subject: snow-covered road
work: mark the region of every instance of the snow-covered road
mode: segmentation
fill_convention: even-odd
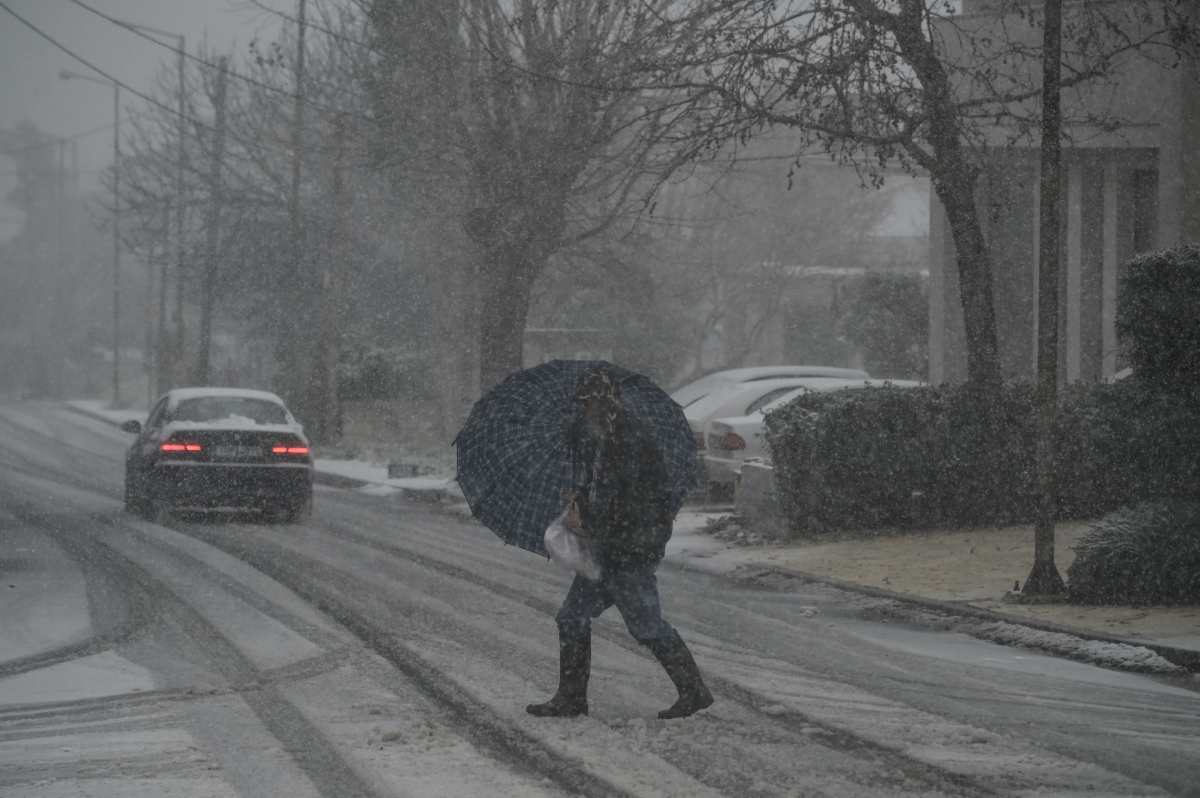
[[[1075,795],[1200,795],[1200,696],[1188,680],[1116,673],[944,633],[877,621],[825,594],[773,590],[666,564],[660,571],[665,613],[688,640],[719,701],[694,719],[663,722],[654,713],[673,702],[673,689],[658,665],[631,640],[614,612],[596,624],[590,718],[534,720],[522,708],[549,695],[556,680],[557,641],[552,616],[568,585],[567,576],[530,554],[504,547],[484,528],[398,498],[319,488],[311,521],[299,526],[177,520],[161,526],[134,519],[121,511],[122,454],[128,437],[112,427],[50,405],[0,404],[0,796],[564,796],[730,796]]]

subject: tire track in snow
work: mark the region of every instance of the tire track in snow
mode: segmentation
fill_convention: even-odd
[[[754,679],[712,679],[722,696],[755,710],[775,704],[781,695],[792,699],[786,711],[773,718],[778,723],[812,736],[820,744],[890,768],[935,779],[955,794],[994,794],[1052,785],[1065,788],[1061,773],[1101,794],[1128,795],[1159,795],[1157,788],[1130,780],[1102,764],[1045,751],[1036,741],[993,732],[883,698],[848,684],[827,684],[827,680],[800,673],[795,676],[759,667]],[[545,614],[552,614],[558,605],[531,596],[439,558],[392,543],[385,543],[347,528],[344,519],[324,526],[343,540],[411,561]],[[622,633],[608,634],[598,628],[597,633],[619,647],[636,651],[638,647]],[[749,657],[724,670],[729,673],[753,672],[762,658]],[[710,656],[726,654],[729,647],[713,640]],[[830,686],[840,698],[830,701]],[[397,525],[410,529],[414,526],[401,522]],[[787,670],[800,670],[779,662]]]
[[[85,640],[0,663],[0,679],[21,674],[103,652],[130,642],[158,618],[158,607],[144,588],[121,563],[121,559],[107,549],[83,549],[75,536],[63,534],[62,528],[52,532],[46,525],[45,517],[22,496],[9,490],[6,484],[0,482],[0,498],[9,512],[27,526],[48,533],[71,558],[83,573],[87,590],[89,605],[93,607],[123,605],[124,617],[119,620],[93,618],[93,627],[100,625],[100,631]]]
[[[493,712],[480,706],[399,634],[369,621],[379,613],[356,610],[342,597],[368,588],[349,568],[330,558],[320,558],[252,537],[224,538],[218,529],[191,527],[189,532],[259,567],[329,613],[412,678],[428,688],[431,695],[473,718],[475,722]],[[898,771],[923,788],[948,789],[958,796],[990,796],[994,792],[973,782],[968,776],[939,768],[904,755],[892,747],[861,737],[799,712],[790,712],[788,717],[764,715],[759,710],[773,701],[768,696],[713,676],[712,681],[721,697],[738,703],[743,714],[777,727],[793,746],[817,746],[857,760],[865,771],[891,775],[867,776],[866,781],[904,792],[891,778]],[[344,522],[322,523],[325,533],[359,547],[383,553],[463,583],[463,589],[489,592],[509,602],[521,604],[540,614],[552,616],[558,605],[480,576],[467,569],[393,543],[384,543],[351,530]],[[664,752],[659,756],[702,783],[713,780],[709,769],[689,758]],[[612,635],[599,628],[593,634],[644,659],[638,645],[621,632]],[[407,611],[392,614],[399,619],[431,610],[428,600],[409,603]],[[305,566],[284,566],[289,558],[308,558]],[[405,605],[404,599],[394,596],[387,599],[391,605]],[[755,794],[743,788],[731,794]],[[492,721],[507,726],[501,718]]]
[[[151,603],[179,624],[193,640],[202,641],[202,646],[226,681],[240,685],[255,684],[261,677],[261,672],[247,656],[202,615],[182,600],[155,575],[133,563],[112,549],[110,545],[77,532],[78,518],[43,509],[33,513],[25,506],[22,516],[26,522],[36,526],[82,558],[100,564],[112,574],[119,574],[122,583],[137,585]],[[274,688],[242,690],[239,695],[310,780],[322,796],[329,798],[373,798],[376,794],[343,759],[332,743],[295,707]]]

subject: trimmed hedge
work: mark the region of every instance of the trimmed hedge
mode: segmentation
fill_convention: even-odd
[[[1188,393],[1200,389],[1200,245],[1188,244],[1165,250],[1146,253],[1135,257],[1124,265],[1121,277],[1121,300],[1117,308],[1116,331],[1133,367],[1134,378],[1151,387],[1166,391]]]
[[[772,453],[780,502],[793,534],[804,535],[837,530],[975,525],[1031,522],[1036,510],[1035,397],[1032,385],[1017,383],[989,392],[967,384],[898,389],[887,387],[805,395],[766,416],[766,441]],[[1191,402],[1142,390],[1129,380],[1118,384],[1073,385],[1063,393],[1058,431],[1060,518],[1094,518],[1117,508],[1151,498],[1167,499],[1196,497],[1200,481],[1200,413]]]
[[[1068,570],[1071,602],[1087,604],[1200,604],[1200,502],[1171,502],[1165,504],[1145,503],[1113,513],[1094,526],[1075,546],[1076,558]]]

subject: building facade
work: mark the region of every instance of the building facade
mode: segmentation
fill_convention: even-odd
[[[1200,240],[1200,75],[1194,60],[1170,69],[1136,55],[1125,60],[1109,102],[1111,116],[1128,122],[1115,132],[1073,131],[1072,144],[1064,147],[1061,210],[1062,261],[1060,265],[1060,374],[1065,381],[1097,380],[1112,376],[1124,367],[1115,332],[1120,265],[1139,252]],[[987,152],[976,193],[991,263],[1001,363],[1005,379],[1033,379],[1036,369],[1039,213],[1039,154],[1036,148],[1004,148]],[[935,194],[931,194],[930,239],[930,382],[958,382],[966,379],[966,355],[955,251],[946,216]]]

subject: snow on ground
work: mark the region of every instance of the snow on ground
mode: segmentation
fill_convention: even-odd
[[[706,531],[708,524],[712,521],[730,515],[730,511],[711,511],[695,510],[685,507],[677,516],[674,523],[672,537],[668,542],[666,552],[668,557],[709,557],[726,549],[726,544]]]
[[[35,654],[85,639],[91,629],[86,585],[81,572],[61,548],[48,538],[32,531],[0,509],[0,598],[0,663]]]
[[[87,415],[102,418],[118,426],[126,421],[133,420],[144,423],[147,417],[147,411],[136,409],[113,409],[105,402],[101,400],[73,400],[66,402],[68,406]]]
[[[377,487],[391,488],[391,493],[402,490],[443,492],[461,497],[461,492],[452,477],[432,476],[424,476],[397,478],[388,478],[388,466],[354,459],[338,459],[316,458],[313,465],[318,471],[361,481],[370,484],[366,487]],[[388,491],[373,490],[378,495],[388,495]]]
[[[1062,604],[1019,605],[1002,602],[1001,597],[1028,574],[1033,562],[1033,529],[1030,525],[968,530],[939,530],[902,534],[868,534],[811,539],[773,545],[728,545],[719,558],[734,565],[774,567],[839,579],[900,594],[959,603],[1012,616],[1015,623],[1027,618],[1117,637],[1135,638],[1200,651],[1200,607],[1109,607]],[[1056,531],[1056,563],[1063,574],[1075,557],[1071,547],[1088,529],[1088,523],[1058,523]]]
[[[1054,652],[1079,660],[1096,664],[1105,667],[1149,673],[1180,675],[1187,673],[1185,669],[1170,662],[1146,647],[1083,639],[1064,634],[1034,629],[1020,625],[1000,622],[981,629],[978,636],[1007,645]]]
[[[150,671],[112,652],[108,651],[91,656],[64,662],[0,680],[0,705],[9,705],[81,700],[156,689],[155,681]]]
[[[960,723],[843,683],[823,679],[787,662],[757,657],[695,634],[694,651],[705,667],[771,700],[759,710],[773,714],[796,712],[828,729],[843,730],[888,749],[900,744],[900,753],[912,759],[946,771],[1001,784],[1038,784],[1040,789],[1055,795],[1074,794],[1125,796],[1157,794],[1102,767],[1057,755],[1018,735],[1001,733]],[[895,779],[902,784],[906,776],[901,772]],[[814,734],[824,733],[820,727],[812,729]]]

